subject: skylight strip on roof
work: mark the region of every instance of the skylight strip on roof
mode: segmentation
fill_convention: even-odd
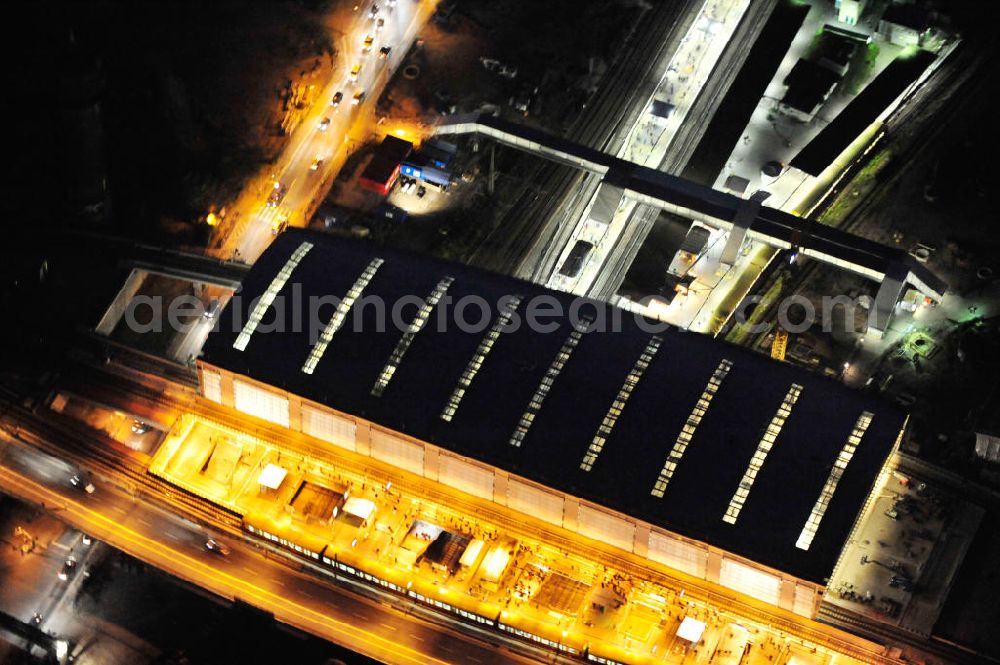
[[[245,350],[253,334],[278,294],[282,289],[301,260],[313,248],[313,244],[309,242],[302,242],[291,255],[273,279],[254,307],[248,320],[237,337],[233,344],[233,348],[241,351]]]
[[[336,310],[316,343],[311,350],[309,355],[301,370],[304,374],[312,374],[333,337],[343,324],[348,313],[356,300],[367,286],[379,268],[385,261],[381,258],[375,258],[367,266],[338,305]]]
[[[420,308],[411,323],[401,337],[382,371],[376,381],[371,391],[372,396],[380,397],[393,376],[416,335],[426,324],[433,309],[444,295],[454,280],[450,275],[439,281],[439,282]]]
[[[513,446],[520,447],[553,384],[579,343],[582,335],[593,320],[593,317],[584,317],[574,328],[563,344],[542,378],[512,435],[509,443]]]
[[[467,365],[440,416],[443,420],[450,422],[454,416],[466,392],[503,330],[510,322],[521,301],[521,296],[514,296],[507,300],[493,325],[480,342],[474,354]]]
[[[695,431],[708,409],[714,396],[733,365],[732,361],[723,359],[714,371],[703,392],[681,430],[650,494],[662,499],[666,488],[694,435]]]
[[[762,467],[780,432],[803,388],[797,384],[792,384],[785,396],[783,401],[764,433],[736,490],[722,519],[729,524],[735,524],[755,481],[757,475]]]
[[[796,547],[803,550],[808,550],[817,532],[821,521],[831,501],[838,484],[853,456],[873,418],[873,414],[865,411],[859,417],[847,441],[840,452],[835,462],[806,523],[796,542]]]
[[[623,411],[629,398],[662,344],[662,338],[654,335],[647,343],[645,348],[624,380],[623,384],[600,425],[580,465],[580,469],[584,471],[590,471],[599,456],[619,417]]]

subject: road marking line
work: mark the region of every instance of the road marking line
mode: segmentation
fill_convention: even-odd
[[[409,634],[409,638],[410,637],[419,641],[423,642],[424,638],[418,635],[414,634]]]
[[[169,573],[191,582],[194,573],[242,591],[250,598],[269,602],[273,605],[280,602],[286,618],[293,613],[298,622],[288,621],[293,625],[306,622],[325,628],[327,633],[332,632],[358,639],[368,644],[377,645],[395,655],[400,656],[398,662],[416,665],[427,665],[433,663],[449,665],[446,661],[407,648],[386,638],[302,605],[290,603],[286,599],[246,581],[210,567],[180,550],[173,550],[174,557],[168,560],[175,566]],[[145,560],[143,556],[129,550],[144,550],[145,557],[152,558],[148,552],[162,553],[162,546],[154,540],[135,531],[76,501],[69,500],[65,504],[53,503],[53,507],[68,511],[69,517],[78,512],[77,519],[86,519],[110,535],[118,535],[118,542],[115,546],[140,559]],[[32,479],[0,465],[0,478],[8,479],[7,487],[32,500],[43,499],[48,502],[66,499],[62,496]],[[209,585],[199,584],[203,589],[213,590]],[[127,544],[128,548],[120,546],[123,541]],[[158,567],[163,565],[154,563]]]
[[[391,630],[395,630],[396,626],[383,622],[379,622],[379,626],[380,625]]]

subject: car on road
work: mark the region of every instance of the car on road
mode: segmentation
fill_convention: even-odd
[[[354,82],[358,81],[359,75],[361,68],[361,63],[356,63],[352,68],[350,75],[350,81]]]
[[[230,553],[230,548],[220,541],[214,538],[209,538],[205,543],[206,550],[224,556],[228,556]]]
[[[70,483],[73,487],[81,490],[89,494],[93,494],[95,490],[95,486],[90,482],[77,473],[70,478]]]
[[[68,581],[75,575],[77,568],[77,561],[75,557],[71,555],[65,561],[58,574],[59,581]]]
[[[131,426],[131,431],[136,434],[144,434],[150,430],[150,426],[146,423],[139,419],[134,419]]]
[[[387,46],[383,46],[380,50],[377,58],[383,60],[387,58],[391,51],[391,47]]]
[[[331,121],[329,117],[324,117],[320,122],[318,126],[319,131],[325,131],[330,127]]]
[[[341,91],[337,91],[333,96],[331,102],[331,106],[336,107],[340,104],[343,99],[343,94]]]
[[[378,32],[382,30],[385,24],[385,20],[383,18],[379,18],[376,23],[376,32]]]
[[[309,167],[311,171],[316,171],[323,165],[324,160],[321,156],[317,156],[312,162]]]
[[[274,183],[266,204],[269,207],[277,207],[281,203],[288,189],[279,182],[275,181]]]
[[[283,232],[287,228],[288,222],[288,218],[280,218],[275,220],[272,224],[272,235],[276,236]]]
[[[373,46],[374,38],[372,35],[367,35],[364,41],[363,49],[364,53],[370,51]]]
[[[352,99],[352,105],[359,105],[365,97],[365,91],[362,90],[355,93]]]

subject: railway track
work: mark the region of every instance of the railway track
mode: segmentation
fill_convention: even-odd
[[[710,78],[711,84],[702,87],[684,122],[658,166],[661,171],[678,174],[685,168],[704,133],[710,118],[715,114],[740,70],[740,61],[760,35],[777,2],[754,2],[744,15],[716,65]],[[631,212],[620,237],[608,254],[597,278],[587,293],[591,297],[610,302],[624,281],[627,272],[655,224],[660,210],[640,204]]]
[[[985,56],[973,49],[960,45],[896,110],[885,122],[886,137],[882,140],[890,142],[898,149],[880,175],[880,184],[861,196],[851,210],[836,227],[846,231],[863,235],[862,228],[871,218],[871,211],[879,205],[898,180],[908,172],[907,166],[923,159],[964,103],[984,84],[984,79],[978,73],[985,64]],[[810,219],[816,219],[835,202],[838,194],[850,188],[854,177],[863,170],[878,151],[872,151],[868,156],[853,163],[840,183],[810,215]],[[796,293],[817,278],[824,265],[817,262],[810,262],[801,269],[794,279],[784,286],[783,293]],[[775,269],[758,281],[756,287],[748,292],[744,298],[765,293],[771,288],[779,277],[787,274]],[[768,332],[749,337],[746,345],[752,348],[758,344]],[[773,320],[780,297],[765,315],[764,320]]]
[[[186,492],[148,473],[144,465],[115,451],[110,439],[98,435],[91,428],[59,414],[48,412],[42,417],[16,404],[8,403],[5,417],[9,434],[19,441],[102,477],[113,479],[115,483],[133,494],[173,511],[180,509],[203,524],[232,533],[238,533],[241,527],[241,520],[238,514]]]
[[[831,604],[824,602],[819,609],[817,617],[832,625],[839,627],[872,640],[907,645],[943,659],[947,662],[959,665],[981,665],[987,662],[1000,662],[996,659],[989,656],[960,648],[931,638],[927,639],[890,625],[872,622],[854,613]]]
[[[654,73],[693,19],[693,0],[678,6],[665,2],[657,3],[638,19],[624,42],[626,46],[604,76],[600,87],[588,103],[585,111],[566,134],[570,140],[605,151],[616,152],[642,109],[636,102],[647,98],[660,78]],[[531,257],[549,247],[558,246],[560,236],[568,237],[564,230],[567,215],[557,214],[571,191],[579,192],[586,203],[596,187],[597,181],[579,182],[586,177],[574,169],[547,162],[539,164],[534,156],[521,156],[513,171],[533,174],[532,185],[520,193],[515,204],[469,255],[469,262],[480,267],[531,279]]]
[[[898,662],[882,656],[882,645],[869,647],[848,635],[838,635],[822,625],[793,617],[787,613],[774,613],[742,601],[735,595],[724,594],[693,584],[691,580],[672,575],[666,568],[654,568],[632,556],[596,541],[590,546],[540,522],[527,522],[486,501],[458,498],[429,481],[421,479],[405,482],[397,475],[370,464],[358,464],[346,459],[341,463],[345,470],[362,474],[376,483],[393,482],[393,486],[423,497],[460,514],[475,515],[484,522],[510,532],[534,537],[564,551],[609,565],[626,574],[671,588],[684,588],[686,596],[782,630],[803,640],[819,644],[874,665],[885,665]],[[201,399],[181,400],[132,380],[91,366],[80,365],[74,370],[72,381],[91,386],[90,394],[110,402],[143,400],[154,408],[181,409],[222,426],[239,431],[247,431],[247,419],[234,416],[230,410]],[[276,444],[313,456],[329,457],[329,447],[311,445],[298,436],[292,441],[288,431],[276,426],[261,425],[254,433]],[[163,482],[172,492],[178,490]]]

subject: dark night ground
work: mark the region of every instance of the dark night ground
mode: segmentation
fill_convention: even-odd
[[[186,221],[204,213],[208,204],[231,194],[284,144],[274,128],[280,113],[278,88],[317,58],[328,65],[331,37],[324,24],[327,8],[336,3],[313,0],[281,2],[230,0],[199,2],[192,0],[156,0],[67,2],[45,0],[37,3],[19,3],[9,11],[0,34],[5,65],[0,76],[5,93],[0,104],[15,121],[7,126],[7,155],[16,155],[18,168],[0,184],[0,211],[24,224],[48,223],[62,217],[59,197],[64,170],[64,124],[57,102],[60,78],[95,55],[102,61],[105,87],[101,98],[106,153],[117,229],[130,235],[151,238],[160,218]],[[79,49],[67,55],[71,30]]]
[[[185,588],[168,576],[116,551],[112,551],[106,560],[94,570],[78,597],[77,607],[121,627],[162,650],[165,655],[155,662],[160,665],[186,662],[192,665],[221,665],[231,663],[245,665],[264,663],[307,665],[324,665],[339,660],[350,665],[367,665],[379,662],[274,623],[270,618],[245,605],[230,608]],[[176,659],[179,654],[186,655],[187,661]]]

